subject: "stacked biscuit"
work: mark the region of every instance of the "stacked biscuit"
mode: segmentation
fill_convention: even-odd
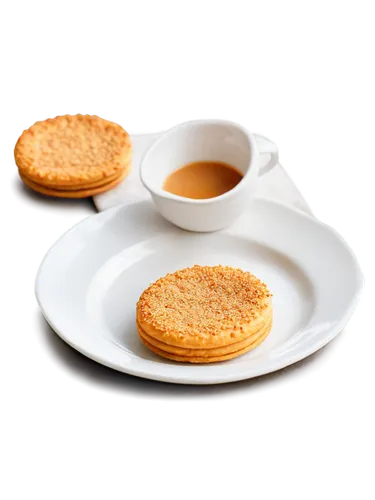
[[[271,295],[266,285],[250,273],[229,267],[217,266],[195,266],[169,274],[155,282],[143,292],[137,304],[137,327],[140,338],[146,347],[160,356],[177,361],[195,363],[208,363],[232,359],[249,351],[264,341],[272,327],[272,308]]]
[[[81,198],[95,195],[108,190],[120,183],[129,172],[131,165],[131,143],[130,138],[126,131],[119,125],[96,116],[82,115],[66,115],[36,123],[22,134],[15,147],[15,160],[19,170],[19,174],[24,183],[32,189],[46,195],[67,198]]]

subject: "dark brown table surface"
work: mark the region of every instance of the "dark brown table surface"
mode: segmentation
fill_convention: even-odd
[[[110,369],[84,356],[64,342],[52,329],[44,318],[37,306],[33,313],[33,322],[34,334],[39,344],[49,359],[59,371],[69,378],[91,388],[127,398],[157,401],[220,401],[228,399],[246,397],[295,382],[317,371],[330,360],[346,337],[347,333],[344,329],[334,340],[312,355],[290,366],[269,374],[243,381],[212,385],[192,385],[172,384],[139,378]]]

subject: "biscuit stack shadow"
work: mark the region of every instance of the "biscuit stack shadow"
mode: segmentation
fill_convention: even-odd
[[[15,160],[18,167],[20,177],[28,187],[44,195],[63,198],[82,198],[92,196],[109,190],[121,183],[128,174],[131,167],[131,155],[132,151],[130,137],[122,127],[114,123],[95,116],[83,115],[66,115],[36,123],[22,134],[15,147]]]
[[[165,358],[180,362],[199,363],[209,363],[229,360],[252,350],[264,341],[272,328],[272,306],[271,295],[266,285],[250,273],[229,267],[217,266],[194,266],[166,276],[158,280],[142,293],[137,305],[137,328],[141,341],[151,351]]]

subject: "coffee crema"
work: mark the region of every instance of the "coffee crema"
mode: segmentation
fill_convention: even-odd
[[[195,199],[205,199],[214,198],[223,194],[234,188],[243,179],[243,174],[234,167],[226,163],[213,161],[198,161],[186,165],[171,173],[166,179],[163,186],[164,191],[183,197]]]

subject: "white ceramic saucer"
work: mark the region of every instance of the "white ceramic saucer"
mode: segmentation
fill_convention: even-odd
[[[318,350],[337,335],[346,324],[357,303],[363,283],[362,275],[355,257],[343,239],[332,229],[310,216],[276,202],[258,199],[254,201],[247,212],[230,228],[221,232],[204,234],[184,232],[158,216],[150,200],[113,208],[92,216],[78,224],[59,239],[46,255],[40,267],[36,282],[36,295],[43,314],[53,329],[69,344],[80,352],[102,364],[136,376],[175,383],[198,384],[213,384],[242,380],[274,371],[296,362]],[[195,264],[212,265],[220,263],[249,270],[266,282],[274,295],[274,326],[266,341],[253,351],[230,361],[208,365],[187,365],[170,362],[151,353],[139,341],[135,325],[135,305],[142,291],[153,281],[169,272]]]

